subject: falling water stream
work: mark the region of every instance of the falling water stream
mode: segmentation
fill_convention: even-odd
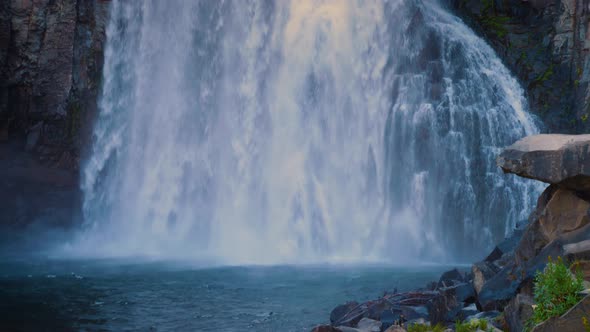
[[[82,170],[85,228],[70,247],[83,256],[151,256],[163,258],[203,259],[225,264],[260,264],[363,261],[460,260],[479,256],[529,214],[540,187],[524,180],[503,176],[494,163],[501,148],[538,130],[528,111],[521,87],[485,42],[435,1],[394,0],[386,1],[316,1],[312,0],[268,1],[114,1],[112,5],[105,58],[103,88],[92,151]]]

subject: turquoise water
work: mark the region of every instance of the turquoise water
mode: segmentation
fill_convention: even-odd
[[[203,267],[184,263],[142,262],[105,260],[97,261],[35,260],[7,260],[0,263],[0,330],[33,331],[308,331],[317,324],[329,322],[329,315],[334,306],[349,300],[370,300],[396,288],[401,291],[423,286],[449,267],[429,266],[406,268],[386,266],[287,266]]]

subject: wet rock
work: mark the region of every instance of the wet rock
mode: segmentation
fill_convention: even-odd
[[[508,254],[514,251],[518,245],[521,239],[525,229],[515,229],[510,236],[506,238],[501,242],[497,244],[493,251],[486,257],[485,262],[493,262],[501,259],[503,255]]]
[[[399,319],[400,315],[400,312],[395,312],[392,310],[386,310],[382,312],[380,316],[380,320],[382,324],[382,328],[385,329],[389,328],[389,327],[394,325]]]
[[[515,294],[521,281],[520,277],[513,267],[505,267],[484,284],[479,293],[477,298],[478,306],[481,310],[485,311],[502,310],[504,307]]]
[[[380,332],[382,327],[382,323],[379,321],[373,320],[368,318],[364,318],[359,321],[357,325],[357,329],[362,332]]]
[[[333,324],[337,323],[341,321],[343,317],[359,305],[357,302],[353,301],[340,305],[335,308],[334,308],[330,314],[330,322]]]
[[[479,294],[484,284],[491,278],[499,272],[499,268],[492,263],[487,261],[483,261],[485,262],[480,262],[476,263],[472,266],[473,280],[473,286],[476,294]]]
[[[472,285],[469,283],[464,283],[454,286],[440,289],[438,295],[430,301],[427,306],[429,315],[429,320],[434,324],[441,322],[454,321],[459,313],[466,304],[473,303],[475,302],[475,292]]]
[[[479,313],[479,311],[475,303],[473,303],[461,309],[457,316],[457,319],[463,321],[467,319],[467,318],[475,315]]]
[[[504,172],[516,174],[520,176],[558,185],[563,188],[579,191],[590,190],[590,135],[573,135],[543,134],[525,137],[505,149],[497,159],[497,163]]]
[[[336,328],[342,332],[362,332],[359,329],[347,326],[339,326]]]
[[[444,272],[441,276],[438,283],[438,287],[447,287],[452,286],[456,284],[461,283],[464,281],[464,277],[462,273],[457,269],[452,269],[452,270]]]
[[[312,329],[311,332],[341,332],[343,331],[339,329],[330,325],[319,325]]]
[[[504,310],[504,314],[505,320],[507,324],[511,331],[523,331],[526,321],[532,316],[533,312],[533,307],[534,302],[533,298],[527,295],[521,294],[517,294],[509,303]]]
[[[586,296],[577,304],[560,317],[552,318],[534,327],[530,332],[534,332],[575,331],[584,331],[586,330],[583,323],[583,318],[589,319],[590,307],[590,296]]]
[[[481,312],[472,316],[467,317],[466,320],[474,320],[474,319],[491,321],[495,319],[501,315],[502,314],[498,311],[487,311],[485,312]]]
[[[369,306],[366,302],[355,307],[339,318],[332,323],[332,325],[339,326],[347,326],[351,327],[356,325],[361,318],[368,316]]]
[[[431,281],[433,282],[429,282],[426,286],[425,289],[431,291],[432,291],[436,290],[438,283],[434,281]]]

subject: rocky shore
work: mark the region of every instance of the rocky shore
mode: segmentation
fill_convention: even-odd
[[[533,287],[535,273],[544,269],[551,257],[562,257],[568,262],[576,262],[576,268],[583,273],[587,289],[590,273],[590,135],[535,135],[523,139],[506,148],[497,158],[497,164],[504,172],[544,182],[550,184],[538,199],[537,205],[526,224],[520,225],[484,259],[473,264],[470,271],[462,272],[456,269],[444,273],[439,280],[413,292],[403,293],[387,293],[379,299],[362,303],[351,302],[338,306],[330,313],[330,325],[317,326],[313,331],[405,331],[404,327],[416,323],[430,325],[441,324],[452,332],[457,321],[485,320],[489,330],[523,331],[527,320],[532,316],[534,304]],[[585,331],[582,318],[590,315],[590,295],[586,295],[581,302],[559,318],[553,318],[534,327],[531,331]]]

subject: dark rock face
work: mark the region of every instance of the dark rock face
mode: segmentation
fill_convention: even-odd
[[[504,150],[497,159],[497,164],[504,172],[516,174],[523,177],[534,179],[576,191],[585,191],[590,189],[590,135],[569,135],[548,134],[525,137]]]
[[[78,167],[78,158],[82,142],[90,130],[92,116],[96,109],[96,101],[102,74],[103,48],[105,41],[105,27],[108,15],[109,1],[92,0],[88,1],[50,0],[33,1],[9,0],[0,2],[0,141],[26,136],[26,149],[37,153],[47,163],[57,167],[74,169]]]
[[[522,294],[517,294],[517,296],[512,299],[506,307],[504,311],[506,322],[510,329],[510,331],[523,331],[527,320],[532,316],[533,312],[533,307],[534,301],[530,296]]]
[[[46,167],[28,153],[21,151],[16,147],[5,144],[0,144],[0,200],[4,208],[0,214],[0,228],[4,227],[15,230],[20,229],[36,224],[61,228],[67,226],[80,215],[81,197],[78,184],[78,176],[76,172],[61,169]],[[11,243],[4,243],[0,243],[8,245]]]
[[[587,30],[590,14],[587,1],[575,0],[447,0],[460,16],[489,42],[512,72],[516,74],[528,94],[531,110],[542,119],[549,132],[585,133],[590,127],[589,115],[590,109],[590,36]]]

